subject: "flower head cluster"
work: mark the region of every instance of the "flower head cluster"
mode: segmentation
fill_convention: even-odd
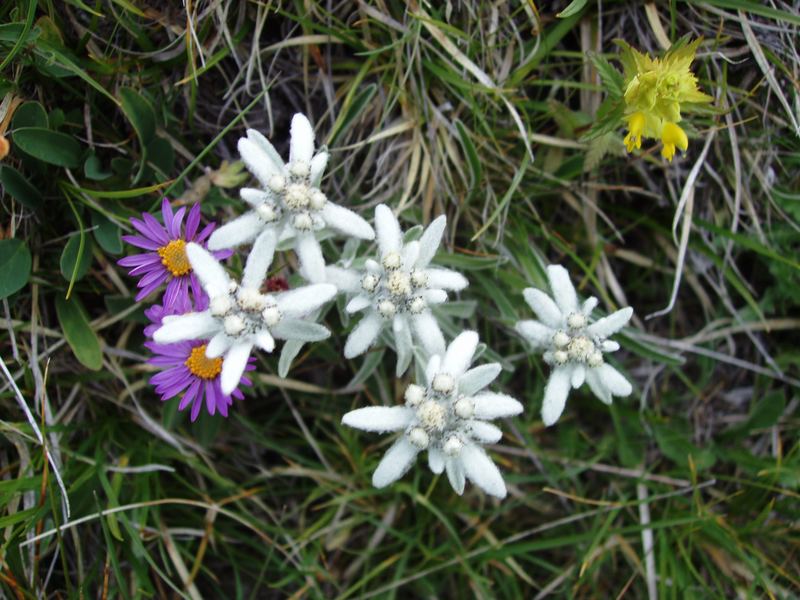
[[[478,344],[478,333],[466,330],[452,341],[443,356],[434,355],[427,364],[425,385],[411,384],[405,389],[405,406],[361,408],[344,414],[342,424],[368,431],[383,432],[403,431],[401,435],[385,454],[373,475],[373,484],[380,489],[404,476],[420,452],[427,450],[429,469],[438,474],[445,470],[451,485],[458,495],[463,493],[467,478],[486,492],[499,498],[506,497],[506,486],[499,471],[481,445],[497,443],[503,437],[500,429],[487,421],[522,413],[522,405],[510,396],[482,390],[496,378],[502,368],[495,362],[469,369]]]
[[[419,343],[428,356],[444,353],[445,344],[444,337],[430,307],[447,301],[447,291],[459,291],[469,284],[461,274],[448,269],[431,267],[430,264],[440,244],[446,224],[445,215],[438,217],[424,231],[419,240],[406,243],[398,221],[391,210],[386,205],[378,205],[375,210],[375,224],[377,232],[378,255],[365,261],[362,269],[344,269],[333,266],[327,268],[327,279],[352,297],[346,307],[348,313],[363,312],[364,316],[347,339],[344,351],[345,357],[351,358],[365,352],[375,341],[383,330],[391,328],[398,356],[397,367],[398,376],[408,368],[415,340]]]
[[[661,139],[663,145],[662,156],[671,162],[677,148],[685,152],[688,147],[688,136],[678,124],[682,118],[681,111],[692,105],[711,102],[714,98],[698,90],[697,79],[690,69],[698,46],[702,39],[687,44],[683,42],[673,45],[663,58],[654,58],[642,53],[623,42],[619,42],[622,48],[621,58],[624,68],[624,85],[625,119],[628,126],[628,133],[624,140],[627,149],[630,153],[635,148],[640,148],[643,138]]]
[[[329,154],[324,149],[315,153],[313,128],[305,115],[297,114],[292,119],[289,163],[285,163],[273,146],[265,137],[255,130],[248,130],[247,137],[239,140],[238,146],[243,162],[260,183],[263,189],[243,188],[240,192],[241,197],[252,209],[215,231],[209,240],[209,248],[213,250],[234,247],[258,239],[274,249],[278,242],[290,242],[300,260],[304,278],[313,282],[325,281],[325,262],[315,233],[327,228],[343,235],[369,240],[374,238],[374,231],[366,221],[354,212],[330,201],[319,187]]]
[[[612,366],[605,362],[604,354],[619,350],[618,343],[605,339],[620,329],[630,320],[633,311],[630,307],[619,310],[593,323],[589,321],[590,315],[599,302],[592,296],[579,306],[576,292],[565,268],[551,264],[547,269],[548,280],[553,294],[553,299],[540,290],[531,287],[524,290],[525,299],[540,321],[524,320],[516,323],[516,329],[535,349],[544,350],[543,359],[551,366],[552,370],[545,392],[541,413],[544,424],[548,426],[554,424],[563,412],[570,387],[577,388],[586,382],[594,394],[605,403],[610,404],[613,396],[628,396],[632,390],[631,384]]]

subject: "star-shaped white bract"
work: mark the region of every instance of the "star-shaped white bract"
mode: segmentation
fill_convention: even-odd
[[[422,234],[419,240],[405,244],[398,220],[386,205],[378,205],[375,210],[375,223],[379,255],[376,260],[368,259],[361,271],[330,266],[326,268],[327,280],[352,297],[346,307],[348,313],[364,312],[364,316],[348,337],[344,351],[345,358],[351,358],[363,353],[373,344],[383,330],[391,325],[398,357],[396,374],[401,375],[409,365],[415,340],[423,348],[427,356],[444,353],[445,341],[437,321],[429,307],[447,301],[447,290],[457,291],[467,287],[468,281],[461,274],[448,269],[431,267],[430,263],[438,248],[446,225],[446,217],[442,215],[433,221]]]
[[[164,344],[195,339],[210,339],[206,351],[207,358],[224,357],[220,380],[222,392],[228,395],[235,389],[240,380],[254,345],[269,353],[275,346],[274,339],[316,341],[328,338],[330,333],[324,326],[301,319],[335,296],[336,286],[329,284],[314,284],[275,294],[262,294],[260,288],[272,259],[272,251],[264,247],[269,241],[259,237],[248,257],[240,285],[233,281],[213,256],[198,244],[191,243],[186,246],[186,252],[193,269],[209,299],[209,308],[201,312],[194,312],[163,318],[162,326],[153,333],[153,339],[158,343]]]
[[[481,445],[497,443],[503,437],[500,429],[487,421],[522,413],[522,404],[509,396],[482,390],[498,376],[502,367],[496,362],[469,369],[478,344],[478,334],[472,331],[462,333],[451,342],[443,356],[432,356],[426,368],[425,385],[412,384],[405,390],[405,406],[361,408],[345,414],[341,423],[364,431],[383,432],[403,431],[401,437],[388,449],[373,475],[373,484],[379,489],[401,478],[409,469],[421,451],[427,450],[429,467],[436,475],[445,470],[453,489],[461,495],[467,478],[487,493],[500,498],[506,497],[506,486],[498,469]]]
[[[606,338],[619,330],[629,322],[634,310],[629,307],[621,309],[608,316],[590,324],[589,319],[591,313],[598,303],[596,298],[590,297],[579,307],[576,292],[565,269],[558,265],[550,265],[546,269],[553,298],[535,288],[524,289],[524,298],[538,317],[540,321],[526,320],[518,322],[515,328],[536,350],[544,350],[543,358],[553,368],[545,390],[541,414],[545,426],[553,425],[563,412],[570,387],[577,388],[586,382],[594,394],[606,404],[610,404],[613,396],[626,396],[632,393],[632,386],[622,374],[604,361],[604,354],[618,350],[619,344]]]
[[[272,145],[264,136],[252,129],[247,131],[247,137],[239,139],[238,148],[243,161],[249,170],[259,181],[263,189],[242,188],[240,192],[241,198],[253,208],[248,212],[217,229],[208,240],[208,247],[212,250],[231,248],[257,239],[271,253],[279,242],[289,241],[300,259],[302,275],[310,282],[323,282],[325,278],[325,262],[315,233],[326,228],[347,236],[370,240],[374,238],[374,230],[365,220],[352,211],[329,201],[319,187],[329,154],[323,149],[315,154],[314,131],[308,119],[303,114],[295,114],[291,122],[290,159],[286,164]]]

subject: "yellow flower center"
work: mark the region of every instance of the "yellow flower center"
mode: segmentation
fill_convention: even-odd
[[[203,344],[192,349],[191,353],[185,362],[185,365],[194,376],[206,380],[213,380],[220,374],[222,367],[223,360],[221,357],[213,358],[207,358],[206,353],[207,344]]]
[[[191,266],[186,253],[186,241],[179,239],[170,241],[168,244],[157,249],[157,252],[161,259],[162,264],[173,276],[178,277],[188,274],[191,270]]]
[[[662,156],[671,162],[675,154],[676,146],[684,153],[688,147],[688,138],[680,126],[674,123],[666,122],[663,127],[661,137],[663,145]]]
[[[625,144],[628,152],[630,152],[635,148],[641,148],[642,133],[645,126],[645,114],[642,112],[635,112],[628,119],[629,132],[624,139]]]

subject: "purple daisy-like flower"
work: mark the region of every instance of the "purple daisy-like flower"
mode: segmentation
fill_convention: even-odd
[[[189,210],[184,228],[183,223],[186,207],[182,207],[173,212],[168,200],[164,197],[162,204],[163,226],[150,213],[142,213],[142,219],[131,218],[130,222],[140,235],[126,235],[121,239],[134,246],[148,251],[119,259],[118,264],[129,269],[129,276],[140,277],[136,287],[141,288],[135,297],[137,301],[143,299],[165,283],[167,284],[163,303],[167,306],[173,306],[181,297],[188,301],[190,288],[195,299],[202,296],[203,292],[198,280],[193,272],[185,250],[187,242],[194,242],[205,246],[207,238],[211,235],[216,226],[213,222],[200,229],[200,205],[196,204]],[[218,259],[228,258],[232,253],[229,249],[212,253]]]
[[[208,340],[194,340],[162,345],[149,340],[144,345],[155,354],[147,363],[164,369],[150,378],[150,382],[164,402],[182,393],[178,409],[182,411],[191,405],[190,419],[194,423],[204,405],[211,416],[219,412],[223,417],[228,417],[228,409],[233,403],[233,399],[240,400],[245,397],[238,387],[230,395],[222,393],[220,379],[222,358],[206,358],[206,350]],[[188,299],[179,298],[175,305],[154,305],[144,313],[153,323],[144,329],[148,336],[161,325],[163,317],[193,310],[192,306]],[[208,303],[205,296],[201,296],[195,306],[194,310],[204,310]],[[255,370],[255,358],[250,358],[245,371]],[[249,386],[253,383],[248,377],[242,376],[239,385]]]

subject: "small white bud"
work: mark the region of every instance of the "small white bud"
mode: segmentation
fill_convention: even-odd
[[[406,402],[408,406],[412,407],[416,407],[424,400],[425,396],[425,389],[421,386],[414,384],[410,384],[406,390],[404,396]]]
[[[293,223],[294,228],[298,230],[304,231],[311,230],[313,223],[311,217],[306,213],[299,213],[294,216]]]
[[[397,296],[405,296],[409,294],[411,290],[411,283],[409,275],[401,271],[398,270],[391,273],[388,278],[387,287],[391,294]]]
[[[598,367],[602,365],[604,361],[602,352],[598,350],[594,350],[588,357],[587,362],[588,366],[594,368]]]
[[[419,314],[424,311],[427,305],[424,299],[420,296],[416,296],[409,301],[408,307],[409,311],[414,314]]]
[[[266,304],[266,298],[257,290],[249,288],[242,288],[238,291],[237,298],[237,303],[243,310],[257,312],[263,310]]]
[[[268,182],[268,186],[270,190],[277,194],[283,191],[286,185],[286,179],[281,175],[276,174],[271,177]]]
[[[297,177],[305,177],[309,175],[310,171],[310,165],[303,161],[294,161],[289,165],[289,169],[291,174]]]
[[[257,207],[256,211],[260,219],[267,223],[274,222],[277,218],[277,212],[272,204],[268,203],[263,203]]]
[[[567,347],[567,352],[570,358],[584,363],[595,349],[593,342],[584,336],[573,337]]]
[[[237,290],[239,286],[236,282],[232,281],[230,281],[228,286],[228,290],[230,294],[234,294]]]
[[[225,295],[226,296],[217,296],[211,299],[209,307],[212,315],[218,317],[224,316],[226,314],[231,310],[233,304],[229,296]]]
[[[409,431],[407,435],[410,443],[419,449],[422,450],[428,447],[430,440],[428,433],[423,429],[419,427],[415,427]]]
[[[224,322],[224,328],[226,333],[231,336],[238,336],[245,328],[245,323],[241,316],[236,314],[225,317]]]
[[[395,315],[396,311],[396,307],[394,303],[388,300],[382,300],[378,305],[378,312],[385,318],[391,318]]]
[[[455,380],[449,373],[439,373],[433,378],[432,387],[436,392],[444,394],[450,394],[453,390],[455,386]]]
[[[262,318],[264,322],[268,327],[272,327],[276,325],[281,319],[282,315],[280,311],[275,305],[271,305],[266,307],[262,312]]]
[[[414,270],[411,274],[411,281],[414,287],[420,288],[425,287],[428,285],[429,278],[427,273],[423,270]]]
[[[463,447],[463,443],[459,437],[453,435],[448,438],[445,442],[443,446],[443,450],[445,454],[451,457],[454,457],[459,455]]]
[[[369,274],[365,274],[361,281],[361,285],[364,290],[368,292],[373,292],[379,284],[380,278],[375,275]]]
[[[316,210],[321,210],[325,205],[327,201],[327,197],[324,193],[317,189],[313,189],[309,195],[309,201],[311,209]]]
[[[581,313],[570,313],[567,318],[567,324],[570,329],[579,329],[583,328],[586,324],[586,317]]]
[[[472,417],[474,413],[474,403],[472,399],[464,397],[457,400],[454,407],[455,412],[458,416],[463,419],[467,419]]]
[[[417,410],[417,418],[421,426],[429,430],[433,429],[441,431],[445,425],[445,409],[439,403],[429,400],[422,403]]]
[[[553,352],[552,357],[555,364],[560,365],[565,365],[569,358],[569,356],[566,351],[560,350],[556,350],[558,351]]]
[[[553,335],[552,342],[556,348],[563,348],[567,346],[570,341],[570,336],[563,331],[559,330]]]
[[[383,266],[387,269],[397,269],[401,267],[402,261],[400,254],[396,252],[392,251],[387,253],[382,260]]]
[[[293,210],[297,210],[302,209],[308,206],[309,200],[308,188],[303,184],[292,184],[287,187],[284,199],[286,206]]]

